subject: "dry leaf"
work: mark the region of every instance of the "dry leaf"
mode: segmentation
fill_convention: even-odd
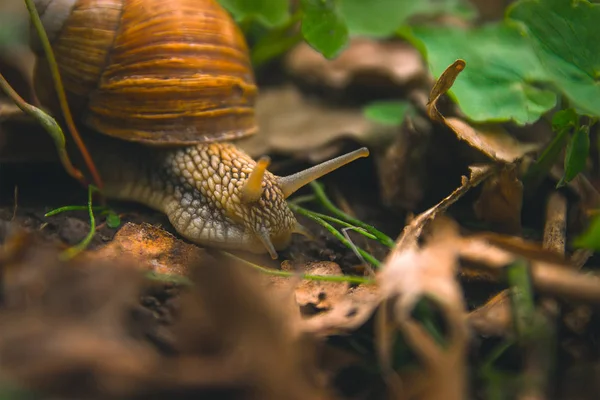
[[[238,145],[254,157],[273,152],[296,155],[307,158],[312,162],[319,162],[336,154],[339,146],[335,141],[344,138],[350,138],[368,146],[385,141],[396,133],[396,127],[383,127],[365,118],[359,108],[343,107],[335,107],[329,104],[305,98],[295,86],[289,84],[280,87],[266,89],[260,93],[257,101],[256,110],[260,133],[239,141]],[[313,154],[318,150],[320,154]]]
[[[302,308],[311,307],[315,313],[317,313],[330,310],[343,300],[347,293],[350,286],[348,282],[332,282],[308,280],[304,280],[299,283],[295,290],[296,303]],[[303,268],[304,273],[312,275],[338,276],[343,275],[342,271],[338,264],[333,262],[316,262],[308,265]]]
[[[511,165],[504,168],[497,174],[486,181],[483,186],[482,191],[474,206],[475,212],[478,218],[483,221],[492,225],[495,230],[506,233],[517,234],[521,233],[521,215],[523,199],[523,185],[518,176],[518,171],[515,165]]]
[[[396,249],[402,249],[412,247],[416,247],[418,240],[429,223],[435,219],[440,214],[447,210],[448,207],[453,204],[469,190],[482,182],[497,172],[496,167],[492,165],[475,165],[470,167],[470,178],[462,176],[462,185],[437,204],[416,217],[404,228],[402,233],[396,242]]]
[[[466,64],[464,61],[459,59],[449,66],[442,74],[431,90],[427,107],[428,114],[431,119],[442,122],[452,130],[458,138],[467,142],[471,146],[477,149],[495,161],[505,163],[512,163],[529,153],[541,149],[541,144],[524,143],[517,140],[507,132],[500,125],[470,124],[458,118],[446,118],[439,112],[436,106],[439,98],[449,90],[460,73],[465,68]]]
[[[488,300],[485,304],[469,313],[468,317],[468,321],[472,328],[480,334],[486,336],[503,336],[507,335],[512,327],[512,313],[509,290],[503,290]]]
[[[318,337],[325,337],[333,335],[340,335],[349,334],[361,327],[373,314],[376,308],[380,305],[381,297],[378,287],[374,285],[361,285],[349,289],[345,296],[329,310],[304,319],[302,323],[302,330],[313,334]]]
[[[122,265],[134,261],[129,258],[99,261],[80,257],[64,262],[58,259],[59,249],[27,236],[10,239],[8,245],[0,249],[0,267],[3,298],[0,307],[0,364],[4,384],[15,383],[46,398],[148,399],[158,398],[313,399],[334,399],[324,388],[326,382],[316,363],[316,347],[310,338],[298,336],[289,322],[291,318],[262,286],[258,274],[244,266],[216,257],[205,263],[192,262],[188,267],[193,284],[181,291],[179,305],[167,329],[173,339],[168,346],[150,341],[140,318],[144,314],[155,320],[154,313],[140,304],[140,298],[149,285],[135,265]]]
[[[488,233],[464,237],[458,245],[461,260],[468,263],[472,268],[476,265],[481,268],[495,270],[503,270],[506,266],[524,258],[528,260],[531,267],[532,284],[540,293],[555,297],[596,304],[600,304],[600,276],[590,272],[585,273],[577,271],[557,254],[545,249],[541,246],[516,237],[492,234]]]
[[[400,41],[383,41],[365,38],[352,38],[346,49],[336,59],[328,60],[304,42],[299,44],[286,55],[285,64],[290,73],[314,84],[329,86],[335,88],[344,88],[357,81],[366,81],[372,84],[379,82],[381,87],[388,87],[392,85],[401,86],[413,85],[426,79],[426,70],[420,54],[415,48],[408,43]]]
[[[466,350],[468,338],[466,322],[465,307],[461,288],[456,279],[458,264],[458,244],[460,240],[457,224],[447,219],[439,219],[434,222],[431,235],[422,247],[397,247],[389,256],[377,277],[380,284],[382,296],[389,301],[389,314],[381,311],[382,319],[380,330],[379,353],[385,367],[391,365],[390,355],[394,336],[393,329],[400,331],[420,359],[428,376],[427,382],[419,396],[424,399],[464,399],[466,395]],[[442,348],[419,323],[413,320],[411,314],[416,302],[424,296],[433,299],[440,308],[448,327],[448,348]]]

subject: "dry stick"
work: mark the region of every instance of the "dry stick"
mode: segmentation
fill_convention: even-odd
[[[62,111],[68,128],[81,153],[88,168],[93,178],[95,186],[102,191],[103,185],[101,178],[91,157],[76,128],[68,105],[64,89],[56,61],[55,57],[42,23],[32,0],[24,0],[45,52],[53,79],[52,78],[58,98],[60,106]]]
[[[59,158],[63,166],[69,175],[81,182],[85,185],[85,179],[83,174],[72,164],[65,147],[65,138],[59,125],[55,120],[38,108],[29,104],[15,91],[0,73],[0,87],[15,103],[23,112],[32,117],[47,131],[52,138],[55,144]]]

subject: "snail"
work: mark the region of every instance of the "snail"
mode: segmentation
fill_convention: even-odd
[[[103,192],[109,198],[137,202],[164,213],[180,236],[200,245],[268,254],[275,260],[278,252],[288,246],[294,233],[306,234],[286,203],[286,198],[308,183],[346,164],[369,154],[365,147],[286,177],[277,176],[268,171],[269,157],[263,157],[256,161],[235,145],[235,140],[258,133],[254,107],[258,92],[245,38],[229,13],[214,0],[36,0],[35,4],[54,51],[69,103],[77,122],[88,129],[86,141],[104,182]],[[48,65],[36,34],[32,34],[31,47],[38,56],[34,77],[36,91],[41,103],[55,114],[57,101],[51,87]]]

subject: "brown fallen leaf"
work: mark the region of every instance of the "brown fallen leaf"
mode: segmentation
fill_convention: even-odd
[[[391,365],[392,344],[397,332],[401,332],[404,338],[419,357],[427,377],[417,396],[423,399],[466,399],[466,350],[468,338],[465,306],[461,288],[456,279],[458,266],[458,245],[460,241],[457,225],[450,219],[438,219],[433,223],[430,236],[422,247],[396,247],[386,260],[377,278],[380,285],[382,297],[386,299],[387,307],[379,309],[380,317],[378,343],[380,359],[385,369],[389,371]],[[417,301],[424,297],[431,298],[440,309],[448,327],[446,339],[448,343],[445,349],[439,345],[426,329],[413,319],[412,311]],[[410,381],[402,384],[410,386]]]
[[[358,329],[368,320],[372,317],[375,310],[380,305],[381,297],[378,287],[374,285],[361,285],[349,289],[345,296],[332,306],[330,310],[316,314],[303,320],[301,326],[303,331],[309,332],[317,337],[326,337],[334,335],[346,335],[351,333]]]
[[[0,305],[0,366],[4,384],[14,384],[46,398],[152,399],[156,398],[305,399],[335,399],[326,387],[328,383],[316,363],[317,349],[310,338],[298,336],[293,328],[294,315],[289,316],[262,286],[260,275],[244,266],[216,257],[193,263],[186,268],[193,283],[181,292],[180,304],[168,329],[173,339],[168,347],[158,346],[148,340],[140,320],[140,297],[149,284],[135,265],[127,265],[132,259],[93,261],[80,257],[64,262],[59,259],[60,248],[45,244],[37,235],[12,236],[0,251],[2,298]]]
[[[475,187],[490,177],[497,173],[497,168],[493,165],[474,165],[469,168],[471,173],[469,178],[462,176],[462,185],[437,204],[414,218],[403,230],[396,242],[396,247],[395,251],[399,251],[403,249],[417,246],[418,241],[426,227],[440,214],[446,211],[449,206],[453,204],[473,187]]]
[[[518,168],[514,165],[508,165],[500,170],[500,172],[484,182],[481,194],[474,204],[474,209],[477,217],[481,220],[492,225],[495,230],[505,233],[518,234],[521,232],[521,215],[523,199],[523,185],[518,176]]]
[[[600,304],[600,275],[589,272],[580,272],[558,255],[545,249],[540,245],[528,242],[520,238],[487,233],[467,236],[462,239],[458,245],[460,249],[459,254],[462,262],[468,263],[471,268],[477,265],[481,268],[486,269],[500,271],[517,260],[525,258],[531,266],[532,283],[534,288],[542,294],[557,298],[564,298],[572,301],[596,304]]]
[[[259,94],[256,107],[257,119],[261,130],[260,134],[239,141],[238,145],[254,157],[273,152],[291,155],[313,162],[320,162],[336,154],[339,150],[338,140],[345,138],[353,139],[365,145],[370,146],[386,141],[396,133],[396,127],[384,127],[368,120],[359,108],[351,107],[337,107],[327,103],[305,97],[295,86],[288,84],[280,87],[266,89]]]
[[[350,286],[348,282],[328,282],[324,281],[302,280],[295,289],[295,295],[297,304],[303,309],[311,308],[310,314],[314,314],[330,310],[338,304],[346,295]],[[337,263],[331,262],[317,262],[306,265],[303,269],[304,273],[312,275],[321,275],[338,276],[343,275],[341,268]],[[290,270],[284,263],[283,270]]]
[[[404,87],[414,85],[426,79],[426,70],[420,53],[408,43],[399,40],[385,41],[357,37],[351,39],[346,49],[336,59],[328,60],[304,42],[299,44],[285,56],[285,66],[291,74],[313,84],[323,85],[338,89],[346,87],[358,81],[373,83],[378,83],[380,87],[399,86]]]
[[[468,322],[473,329],[481,335],[488,336],[504,336],[508,334],[512,328],[512,312],[511,307],[510,294],[508,290],[503,290],[492,297],[483,305],[472,311],[468,315]]]
[[[436,82],[430,93],[429,100],[427,107],[427,113],[432,120],[441,122],[447,126],[455,133],[458,138],[467,142],[471,146],[477,149],[495,161],[502,163],[512,163],[529,153],[540,149],[543,144],[537,143],[524,143],[517,140],[507,132],[499,125],[485,124],[470,124],[458,118],[450,117],[446,118],[437,110],[437,103],[440,97],[446,93],[450,89],[460,73],[467,66],[464,60],[458,59],[445,70]]]

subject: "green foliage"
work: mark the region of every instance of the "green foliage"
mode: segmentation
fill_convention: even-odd
[[[259,0],[255,1],[235,0],[218,0],[244,28],[252,43],[252,60],[255,65],[260,65],[281,54],[303,39],[315,49],[328,58],[334,58],[346,47],[350,36],[364,36],[378,38],[386,38],[395,36],[397,31],[412,17],[445,14],[452,14],[467,19],[475,16],[474,9],[467,0],[423,0],[418,2],[411,0],[374,0],[367,2],[360,0],[299,0],[300,8],[291,17],[292,2],[288,0]],[[296,21],[301,21],[301,35],[297,35],[292,28]]]
[[[524,41],[517,30],[505,24],[499,23],[468,30],[457,28],[420,26],[406,31],[405,35],[425,54],[432,72],[437,77],[457,58],[464,59],[468,66],[454,84],[449,94],[455,99],[465,114],[472,120],[480,122],[487,121],[502,122],[512,120],[519,124],[533,123],[556,104],[556,94],[549,90],[538,88],[534,83],[545,80],[546,74],[528,42]]]
[[[328,58],[334,58],[344,49],[347,44],[349,34],[347,25],[337,9],[333,0],[301,0],[301,4],[303,12],[301,30],[305,40],[314,48]]]
[[[404,101],[377,101],[369,104],[362,110],[366,118],[384,125],[401,125],[407,113],[410,109],[409,103]]]
[[[594,218],[591,223],[587,230],[580,236],[575,239],[573,244],[577,247],[590,249],[596,251],[600,251],[600,215]]]
[[[563,0],[520,0],[508,12],[508,17],[517,22],[532,43],[538,56],[554,84],[565,94],[582,115],[600,116],[600,54],[598,42],[600,35],[600,4],[593,4],[584,0],[571,1]]]
[[[374,37],[387,37],[393,34],[419,6],[419,2],[412,0],[370,0],[367,5],[364,0],[339,0],[339,6],[340,12],[347,24],[349,29],[353,35],[358,35]]]
[[[567,109],[561,110],[555,113],[552,118],[552,127],[555,132],[559,133],[578,127],[579,123],[579,117],[576,111],[572,107]]]
[[[91,242],[96,232],[96,220],[94,215],[94,211],[102,211],[102,214],[107,216],[106,222],[109,227],[114,228],[119,226],[121,222],[118,214],[106,207],[92,207],[94,193],[100,193],[99,189],[93,185],[88,185],[88,199],[87,206],[76,206],[74,205],[61,207],[50,211],[45,214],[45,217],[53,216],[63,212],[74,211],[87,210],[90,221],[90,230],[84,239],[76,245],[64,251],[61,255],[61,259],[71,259],[81,252],[86,249]]]
[[[218,0],[234,17],[237,22],[249,20],[256,20],[268,27],[277,27],[287,22],[290,17],[288,0],[254,0],[250,1],[246,0]]]
[[[113,211],[111,210],[107,210],[106,212],[105,210],[106,216],[106,222],[107,226],[111,228],[115,228],[119,227],[121,223],[121,219],[120,216]]]
[[[585,126],[582,126],[577,129],[568,142],[564,164],[564,174],[557,186],[560,187],[574,179],[579,173],[583,171],[585,167],[590,145],[589,131],[589,127]]]

